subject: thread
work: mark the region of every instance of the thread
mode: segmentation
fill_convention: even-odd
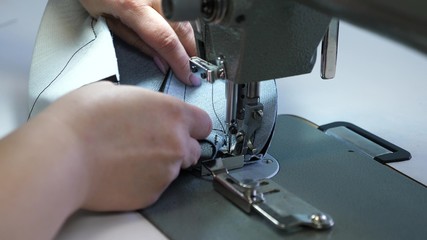
[[[72,60],[77,54],[79,52],[87,46],[89,45],[97,39],[97,34],[94,28],[94,24],[95,20],[96,19],[92,18],[91,23],[91,28],[94,35],[94,38],[90,40],[90,41],[86,43],[74,52],[66,63],[65,65],[50,83],[40,92],[34,101],[31,108],[28,116],[27,121],[31,118],[32,113],[37,102],[41,96],[61,75],[68,66],[69,64]]]

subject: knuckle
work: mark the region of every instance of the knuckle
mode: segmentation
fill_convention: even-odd
[[[150,1],[129,0],[108,0],[111,2],[110,6],[113,6],[113,8],[117,9],[118,13],[119,13],[117,17],[122,18],[122,17],[126,18],[127,15],[140,15],[144,12],[150,8],[152,8],[152,2]]]
[[[187,153],[186,149],[186,145],[184,141],[179,138],[176,138],[171,148],[172,152],[176,159],[182,160],[181,161],[186,159],[188,154]]]
[[[183,36],[187,36],[191,34],[193,34],[193,30],[191,24],[188,22],[177,22],[176,24],[175,31],[178,33],[182,34]]]
[[[189,134],[184,134],[182,130],[173,130],[173,131],[169,140],[169,145],[167,148],[167,153],[169,161],[169,167],[173,169],[171,170],[176,170],[181,168],[181,165],[186,163],[191,158],[193,154],[189,145],[188,141],[185,136]]]
[[[164,52],[169,53],[173,52],[177,50],[180,44],[180,42],[176,35],[171,34],[167,34],[166,32],[159,36],[159,40],[158,45],[159,43],[159,49],[162,49]]]
[[[133,11],[138,8],[142,6],[141,5],[140,1],[134,0],[118,0],[117,3],[119,7],[122,11],[127,11],[125,12],[132,11]]]

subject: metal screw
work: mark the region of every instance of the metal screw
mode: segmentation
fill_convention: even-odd
[[[263,115],[263,110],[259,109],[261,110],[258,110],[254,112],[253,113],[253,118],[257,120],[260,119],[262,119]]]
[[[248,148],[252,151],[255,152],[257,150],[254,146],[251,140],[250,139],[247,143]]]
[[[242,132],[238,132],[236,136],[236,142],[242,142],[244,139],[244,134]]]
[[[218,73],[220,79],[225,79],[225,72],[223,68],[221,68],[217,71],[219,71],[219,75]]]
[[[197,66],[193,65],[191,67],[191,71],[194,73],[198,72],[198,70]]]
[[[264,158],[264,163],[269,164],[273,163],[273,160]]]
[[[334,223],[333,222],[329,217],[324,214],[320,213],[316,213],[316,214],[311,215],[310,219],[315,228],[320,229],[322,229],[326,227],[330,227],[333,226]]]

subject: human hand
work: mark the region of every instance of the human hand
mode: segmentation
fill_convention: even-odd
[[[156,64],[164,74],[170,65],[177,77],[185,84],[196,86],[200,86],[200,79],[191,73],[189,65],[189,56],[195,56],[196,52],[195,41],[193,31],[189,22],[168,22],[163,18],[162,13],[161,0],[123,0],[119,1],[113,0],[80,0],[81,3],[93,17],[104,16],[111,31],[121,37],[124,41],[150,56],[151,56]]]
[[[197,162],[200,156],[201,149],[197,139],[204,139],[211,131],[211,121],[207,113],[170,96],[130,86],[115,86],[106,82],[99,82],[81,88],[61,98],[41,114],[48,116],[56,116],[57,120],[63,123],[77,139],[82,150],[89,180],[87,194],[82,207],[92,210],[132,210],[148,206],[155,201],[171,182],[178,176],[180,169],[189,167]]]

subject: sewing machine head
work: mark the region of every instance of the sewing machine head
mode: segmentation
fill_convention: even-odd
[[[227,79],[235,83],[242,84],[277,78],[303,74],[311,72],[315,61],[316,50],[330,23],[331,17],[292,1],[276,0],[265,1],[261,0],[189,0],[183,1],[164,1],[164,12],[168,18],[179,21],[186,20],[192,20],[198,48],[199,57],[211,63],[217,64],[218,58],[222,58],[226,69]],[[215,73],[213,78],[222,78],[220,73]]]

